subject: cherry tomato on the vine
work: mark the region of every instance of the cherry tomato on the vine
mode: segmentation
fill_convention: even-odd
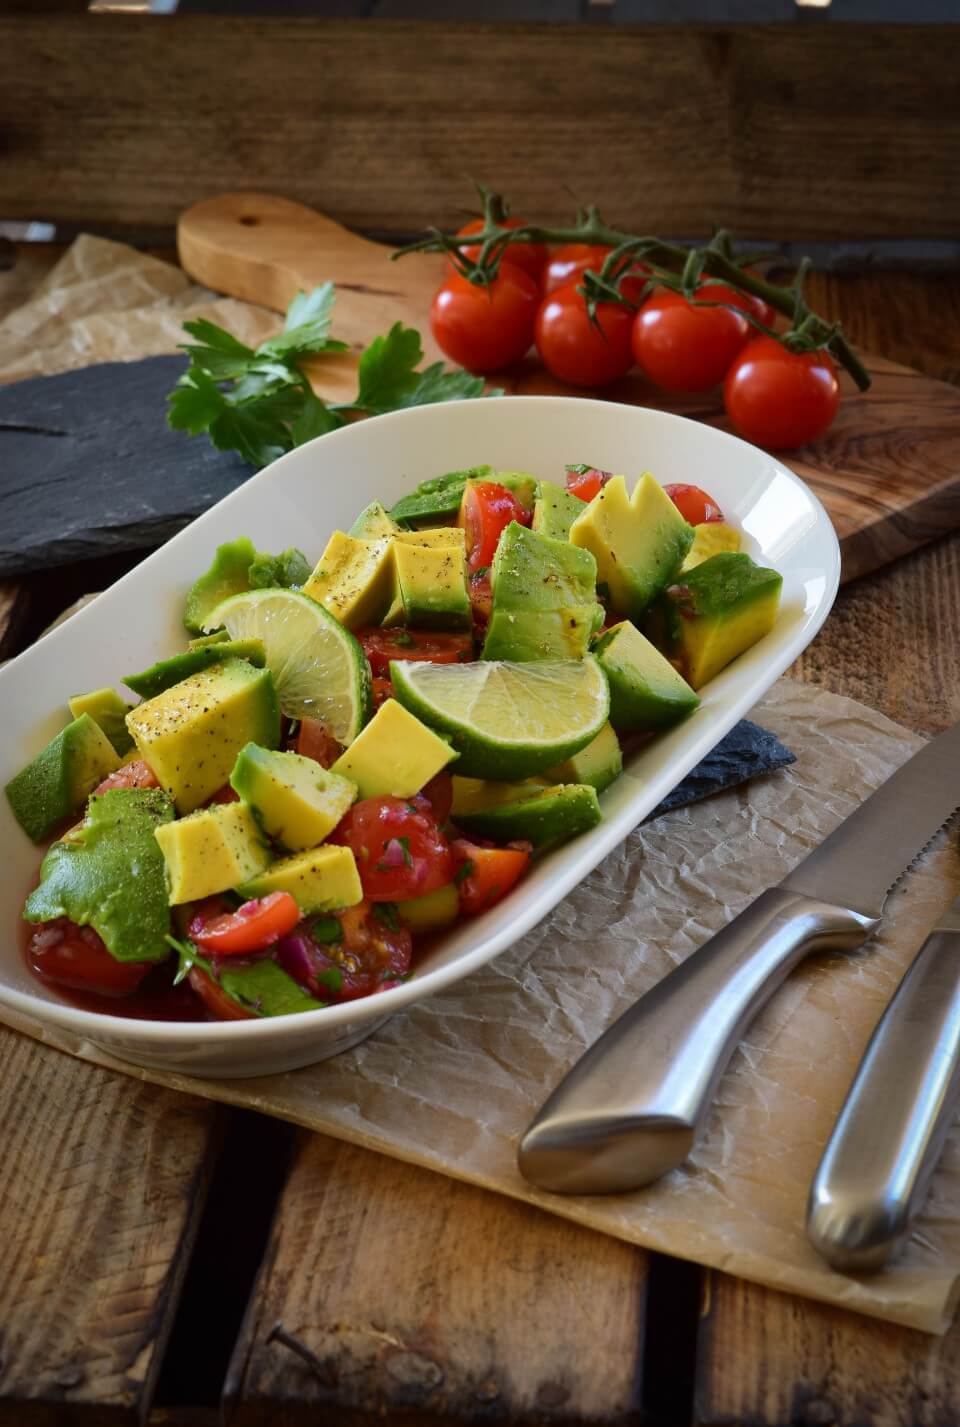
[[[642,370],[657,386],[672,392],[700,392],[718,385],[723,379],[736,354],[748,339],[750,328],[744,316],[725,307],[697,306],[678,293],[664,289],[653,294],[637,312],[633,328],[633,353]]]
[[[544,244],[519,242],[509,244],[503,251],[502,260],[521,268],[540,286],[547,258],[547,250]],[[484,220],[478,218],[459,228],[457,236],[464,237],[481,232],[485,225]],[[481,244],[460,250],[463,254],[473,261],[478,261],[481,249]],[[506,218],[500,226],[508,228],[517,228],[526,226],[525,221],[517,218]]]
[[[392,660],[440,663],[457,663],[472,660],[474,656],[473,642],[469,633],[438,633],[400,628],[369,627],[355,632],[366,654],[374,678],[389,678],[389,665]]]
[[[558,379],[575,386],[596,387],[607,385],[625,375],[632,365],[631,332],[634,316],[632,310],[617,303],[599,303],[596,308],[596,321],[590,321],[585,300],[574,284],[568,284],[546,297],[536,316],[536,344],[545,366]]]
[[[540,296],[538,285],[523,269],[504,261],[490,285],[475,285],[457,273],[449,274],[435,296],[430,311],[431,330],[438,345],[447,357],[469,371],[480,374],[493,372],[520,359],[531,345]]]
[[[112,996],[120,996],[133,992],[156,963],[121,962],[113,957],[98,934],[90,926],[80,926],[64,917],[53,921],[40,923],[32,930],[28,946],[28,957],[31,967],[44,979],[66,987]]]
[[[566,488],[569,493],[586,502],[591,501],[612,477],[612,473],[583,465],[568,465],[566,469]]]
[[[513,521],[526,525],[530,524],[531,514],[510,490],[495,482],[468,481],[465,487],[456,524],[464,529],[469,574],[488,567],[492,564],[502,530]]]
[[[795,353],[773,338],[760,335],[749,342],[730,367],[724,386],[724,402],[727,413],[736,431],[747,440],[771,450],[795,448],[813,441],[827,430],[836,416],[840,395],[834,364],[824,350]]]
[[[707,277],[698,290],[698,295],[702,301],[728,303],[750,314],[767,327],[771,326],[776,315],[774,309],[762,298],[753,294],[745,293]],[[758,276],[746,269],[747,273],[752,276]]]
[[[295,927],[300,919],[299,907],[293,896],[288,892],[278,891],[259,899],[248,900],[234,911],[220,911],[209,917],[200,911],[190,923],[190,938],[203,950],[218,956],[247,954],[264,949],[277,941]]]
[[[374,902],[407,900],[425,895],[452,881],[454,868],[449,844],[440,829],[430,803],[424,798],[406,799],[389,796],[361,799],[353,805],[328,840],[346,846],[353,851],[365,897]]]
[[[676,483],[665,485],[663,489],[688,523],[692,525],[715,522],[722,522],[724,518],[723,513],[715,501],[701,488],[691,484]]]
[[[545,296],[571,283],[575,285],[581,283],[584,274],[588,269],[599,273],[605,260],[612,250],[609,246],[572,243],[558,248],[549,258],[545,270],[543,286]]]

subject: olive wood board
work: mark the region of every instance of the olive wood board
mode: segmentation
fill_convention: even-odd
[[[416,253],[392,262],[390,248],[357,235],[309,207],[279,197],[256,193],[231,193],[200,202],[182,213],[177,228],[181,265],[194,279],[222,293],[282,311],[297,291],[333,279],[338,292],[333,331],[355,350],[342,358],[325,358],[312,367],[311,377],[320,393],[340,399],[352,386],[357,352],[398,319],[420,330],[427,359],[441,357],[429,334],[428,310],[446,264],[442,255]],[[827,508],[841,543],[844,581],[863,575],[960,526],[960,390],[872,354],[860,354],[874,381],[866,393],[858,393],[844,375],[844,396],[836,422],[818,442],[781,458],[808,482]],[[579,393],[670,410],[722,427],[726,424],[718,393],[669,400],[636,372],[604,391]],[[494,380],[509,393],[572,394],[530,355]],[[690,472],[691,481],[709,487],[709,472]],[[571,460],[589,460],[589,453],[571,452]]]

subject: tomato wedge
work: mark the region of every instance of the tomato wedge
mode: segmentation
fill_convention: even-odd
[[[585,502],[592,500],[612,477],[612,473],[599,470],[583,463],[565,466],[567,491]]]
[[[471,660],[475,657],[472,636],[468,633],[437,633],[408,630],[404,628],[371,628],[357,630],[356,634],[368,659],[374,679],[389,678],[389,664],[393,660],[440,663],[457,663]]]
[[[203,1002],[206,1008],[214,1019],[225,1020],[255,1019],[255,1013],[246,1009],[231,997],[201,968],[194,966],[188,973],[188,983]]]
[[[530,862],[531,848],[529,844],[517,844],[505,848],[481,846],[461,837],[450,845],[457,868],[455,879],[458,885],[461,912],[467,915],[477,915],[495,904],[509,892],[526,870]]]
[[[219,956],[252,953],[272,945],[296,926],[301,917],[297,902],[289,892],[278,891],[261,898],[245,902],[235,911],[221,913],[208,919],[202,911],[190,922],[190,937],[202,950]]]
[[[94,796],[113,790],[140,788],[157,788],[161,784],[144,760],[135,760],[123,765],[105,778],[94,790]]]
[[[78,925],[65,917],[54,921],[39,923],[31,932],[28,948],[28,959],[32,969],[43,979],[73,989],[90,991],[109,996],[120,996],[134,992],[156,963],[121,962],[113,957],[100,937],[91,927]]]
[[[507,525],[514,521],[529,526],[532,515],[509,489],[495,482],[469,481],[465,487],[456,524],[464,529],[469,573],[485,570],[492,564],[500,537]]]
[[[308,918],[293,933],[282,940],[276,952],[276,960],[303,988],[319,1000],[332,1004],[356,999],[396,985],[409,969],[413,945],[411,932],[400,923],[392,907],[374,907],[365,901],[332,915]]]
[[[298,754],[314,759],[325,768],[330,768],[343,751],[342,747],[329,733],[320,721],[305,716],[301,720],[297,736],[295,750]]]
[[[349,847],[354,853],[364,895],[371,902],[389,902],[405,900],[425,895],[452,881],[454,869],[448,842],[441,831],[430,803],[422,795],[411,799],[383,796],[358,800],[348,811],[328,840]]]
[[[692,525],[716,522],[722,522],[724,518],[723,512],[711,496],[697,486],[691,484],[675,483],[664,486],[664,490],[687,522]]]

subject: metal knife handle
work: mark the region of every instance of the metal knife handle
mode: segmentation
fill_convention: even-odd
[[[863,943],[877,921],[778,887],[767,891],[631,1007],[582,1057],[545,1103],[523,1137],[518,1154],[519,1170],[534,1184],[560,1193],[622,1192],[648,1183],[681,1164],[691,1149],[718,1080],[748,1023],[806,953],[828,947],[852,948]]]
[[[921,1206],[950,1125],[960,1086],[960,930],[936,930],[927,939],[905,976],[873,1034],[813,1180],[808,1208],[807,1231],[812,1244],[834,1267],[848,1272],[880,1269],[904,1241]]]

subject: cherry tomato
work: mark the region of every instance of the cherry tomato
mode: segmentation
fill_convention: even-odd
[[[342,747],[328,732],[324,725],[319,721],[305,716],[301,720],[296,740],[295,752],[319,762],[324,768],[330,768],[343,751]]]
[[[444,769],[424,786],[421,796],[428,801],[438,824],[442,826],[449,820],[453,797],[452,775]]]
[[[724,284],[718,282],[708,277],[700,286],[698,294],[703,301],[729,303],[750,314],[766,326],[771,326],[775,317],[775,310],[763,299],[755,295],[741,292]],[[758,276],[749,269],[744,269],[752,276]]]
[[[509,489],[494,482],[467,481],[456,523],[465,530],[468,571],[472,573],[490,567],[502,532],[513,520],[528,526],[533,516]]]
[[[240,801],[240,797],[229,783],[224,785],[220,788],[209,798],[204,806],[222,805]]]
[[[411,931],[400,923],[393,908],[374,906],[365,901],[335,914],[307,919],[277,946],[278,963],[314,997],[328,1003],[349,1001],[386,989],[400,980],[409,968],[412,951]]]
[[[678,293],[665,290],[657,292],[647,300],[636,315],[633,328],[633,350],[636,361],[651,380],[665,390],[677,392],[698,392],[707,390],[721,383],[736,354],[748,339],[750,328],[745,318],[726,307],[696,306]]]
[[[390,677],[373,676],[372,681],[372,698],[374,711],[380,708],[385,701],[393,696],[393,688]]]
[[[720,508],[708,494],[694,484],[667,484],[663,488],[686,521],[692,525],[714,522],[723,522],[724,516]]]
[[[503,251],[502,262],[508,262],[522,269],[535,282],[540,286],[547,257],[547,250],[544,244],[518,242],[510,244]],[[475,219],[460,228],[457,235],[462,237],[481,232],[485,226],[484,219]],[[473,262],[479,258],[481,244],[461,250]],[[526,226],[525,221],[515,218],[508,218],[500,225],[509,228],[516,228]]]
[[[623,376],[632,367],[631,332],[634,315],[631,310],[617,303],[599,303],[596,309],[596,323],[590,321],[585,300],[572,283],[545,298],[537,314],[535,335],[538,351],[547,369],[557,378],[574,386],[595,387],[606,385]]]
[[[724,386],[724,404],[734,428],[747,440],[771,450],[796,448],[813,441],[827,430],[836,416],[840,394],[833,361],[825,351],[795,353],[773,338],[760,335],[753,339],[743,350],[730,368]]]
[[[236,1001],[213,979],[201,967],[193,966],[188,973],[188,983],[202,1001],[213,1018],[221,1020],[255,1019],[255,1013],[242,1006]]]
[[[153,772],[143,760],[135,760],[123,765],[107,776],[94,790],[94,796],[113,790],[139,788],[158,788],[160,784]]]
[[[247,901],[234,911],[222,913],[211,918],[197,916],[190,922],[190,938],[203,950],[216,955],[248,954],[270,946],[295,927],[301,918],[297,902],[289,892],[278,891],[261,898]]]
[[[476,637],[482,640],[484,629],[489,620],[492,609],[492,582],[488,571],[479,571],[469,576],[468,589]]]
[[[453,876],[453,864],[449,844],[441,831],[428,801],[422,797],[411,799],[383,796],[360,800],[352,806],[328,840],[348,847],[354,852],[364,896],[372,902],[400,901],[425,895],[450,882]]]
[[[453,841],[452,850],[457,867],[458,887],[461,911],[467,915],[479,914],[493,905],[509,892],[525,871],[530,861],[531,849],[529,844],[518,844],[508,848],[485,847],[462,838]]]
[[[66,918],[38,924],[31,933],[28,948],[28,958],[32,969],[45,980],[73,989],[90,991],[109,996],[121,996],[133,992],[157,963],[121,962],[113,957],[100,937],[91,927],[78,925]]]
[[[454,663],[470,661],[474,656],[473,640],[469,633],[436,633],[395,628],[369,627],[355,632],[366,654],[374,678],[389,678],[389,665],[392,660],[402,660],[415,662]]]
[[[430,313],[431,330],[438,345],[448,358],[472,372],[482,374],[493,372],[520,359],[532,344],[540,294],[536,282],[522,269],[504,261],[491,284],[479,287],[455,272],[449,275],[434,297]]]
[[[592,500],[612,477],[612,473],[581,464],[566,466],[566,488],[569,493],[586,502]]]
[[[569,284],[577,285],[581,283],[585,272],[589,270],[599,273],[606,258],[613,249],[609,246],[572,243],[558,248],[549,259],[546,266],[543,286],[545,296]]]

